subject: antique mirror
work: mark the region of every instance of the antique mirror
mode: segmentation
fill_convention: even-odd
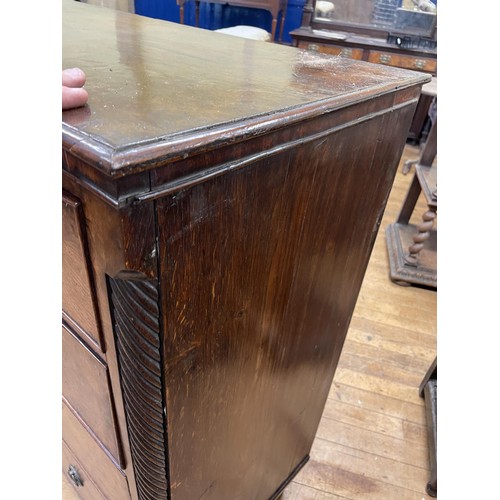
[[[310,0],[309,5],[312,11],[311,27],[318,29],[334,30],[368,35],[384,38],[393,35],[395,40],[399,37],[421,38],[429,41],[436,40],[437,10],[437,0]]]

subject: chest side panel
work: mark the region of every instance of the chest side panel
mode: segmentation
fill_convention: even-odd
[[[172,499],[195,498],[270,498],[283,482],[308,455],[319,422],[382,215],[413,110],[412,106],[374,117],[268,156],[258,155],[244,166],[158,200],[158,215],[164,359]]]

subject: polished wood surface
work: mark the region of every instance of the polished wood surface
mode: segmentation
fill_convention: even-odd
[[[411,180],[410,176],[401,174],[404,161],[417,157],[419,152],[417,147],[407,145],[400,163],[362,286],[336,372],[311,452],[311,459],[283,493],[283,500],[321,500],[386,498],[390,500],[414,500],[431,499],[424,490],[430,477],[430,467],[426,426],[425,402],[418,394],[419,386],[436,353],[437,319],[437,292],[414,287],[404,288],[390,282],[384,230],[397,217]],[[77,494],[64,474],[62,481],[62,500],[78,500]],[[417,204],[417,213],[425,208],[425,199],[421,198]]]
[[[175,155],[183,155],[188,151],[204,152],[218,145],[248,138],[302,120],[387,92],[397,84],[402,89],[422,82],[422,75],[380,65],[372,67],[349,60],[341,61],[289,47],[263,43],[225,36],[212,32],[65,0],[63,4],[63,67],[80,66],[87,74],[88,106],[64,113],[63,125],[65,148],[71,147],[75,155],[86,158],[89,154],[99,167],[110,172],[129,170],[132,160],[136,171]],[[95,27],[91,30],[75,29],[90,24]],[[196,113],[189,113],[186,109],[196,109]],[[321,106],[312,104],[323,100]]]
[[[431,78],[423,74],[312,54],[289,47],[266,45],[266,57],[248,65],[248,50],[260,42],[233,44],[233,59],[212,60],[198,76],[207,88],[204,101],[191,87],[195,71],[188,62],[199,57],[199,47],[208,41],[220,55],[223,36],[193,29],[74,3],[65,3],[65,25],[73,27],[65,52],[64,64],[94,67],[94,100],[79,110],[63,113],[63,189],[78,201],[85,224],[94,297],[107,352],[100,361],[109,375],[116,440],[123,449],[122,469],[132,499],[213,499],[274,500],[307,462],[383,212],[422,85]],[[278,88],[261,79],[232,78],[244,66],[252,70],[269,70],[279,59]],[[143,76],[143,103],[133,102],[130,89],[121,91],[131,66]],[[113,34],[129,43],[109,72],[109,56],[117,57]],[[159,51],[173,35],[179,40],[175,49]],[[90,424],[81,427],[104,452]],[[174,68],[167,93],[164,82],[172,61]],[[97,47],[94,33],[98,25],[105,34]],[[63,440],[77,456],[63,429]],[[233,101],[237,88],[246,95]],[[91,369],[81,366],[83,381]],[[109,455],[107,465],[117,467]]]
[[[254,161],[249,166],[161,199],[158,206],[161,274],[172,278],[163,282],[165,305],[162,321],[175,342],[165,339],[166,378],[171,382],[167,395],[172,491],[182,498],[197,498],[210,486],[210,498],[268,498],[308,455],[369,256],[379,213],[372,208],[383,206],[394,173],[384,167],[398,155],[411,114],[404,116],[405,126],[399,126],[401,115],[383,116],[271,157]],[[315,157],[313,170],[305,176],[304,166]],[[350,143],[359,144],[357,150],[345,155]],[[298,136],[309,135],[306,128]],[[231,469],[230,479],[224,474]]]

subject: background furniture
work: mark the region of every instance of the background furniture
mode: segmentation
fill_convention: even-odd
[[[436,25],[437,15],[415,11],[415,6],[411,0],[404,0],[403,4],[397,0],[334,0],[334,8],[330,17],[324,17],[323,9],[318,7],[318,0],[309,0],[304,7],[301,27],[291,32],[295,45],[301,48],[387,65],[427,72],[433,75],[437,74],[437,42]],[[421,16],[425,16],[424,23]]]
[[[431,476],[426,486],[426,490],[429,495],[433,497],[437,497],[437,357],[436,357],[427,372],[420,386],[420,396],[425,399],[426,416],[428,433],[429,455],[431,466]]]
[[[282,46],[235,38],[230,50],[223,35],[65,0],[63,7],[63,67],[80,66],[87,74],[88,106],[63,112],[63,471],[83,498],[189,499],[275,498],[307,461],[387,199],[425,75],[386,67],[375,75],[369,66],[352,60],[340,67],[336,60]]]
[[[255,26],[270,32],[272,22],[272,14],[268,11],[263,9],[231,6],[226,4],[201,2],[199,13],[199,28],[213,30],[240,25]],[[180,23],[179,7],[175,1],[155,0],[135,0],[135,12],[140,15]],[[291,44],[292,40],[289,33],[301,25],[303,5],[305,0],[287,0],[287,5],[283,30],[282,44]],[[184,24],[194,26],[196,22],[195,2],[184,2]],[[280,25],[280,14],[277,21]]]
[[[437,116],[433,122],[427,140],[422,149],[421,156],[416,164],[414,177],[397,220],[394,224],[389,225],[386,230],[386,237],[390,267],[390,276],[393,281],[399,284],[406,285],[412,284],[437,288],[437,231],[434,227],[434,223],[437,213],[437,164],[435,160],[437,152]],[[422,221],[419,225],[410,223],[410,219],[421,192],[425,193],[428,209],[422,216]],[[404,168],[409,168],[407,163]]]
[[[415,70],[429,73],[433,75],[437,75],[437,49],[403,48],[394,43],[389,42],[386,38],[370,36],[364,34],[350,33],[347,26],[338,25],[336,30],[317,29],[308,27],[301,27],[291,32],[295,46],[313,51],[381,64]]]
[[[133,13],[135,8],[133,0],[76,0],[83,3],[87,3],[93,5],[100,6]]]
[[[206,1],[218,3],[222,3],[234,6],[238,6],[268,10],[272,14],[271,33],[271,40],[274,41],[275,37],[278,20],[278,14],[282,14],[279,33],[279,39],[281,42],[283,35],[283,31],[287,4],[287,0],[195,0],[196,9],[195,26],[199,26],[199,11],[200,1]],[[184,25],[184,5],[187,0],[177,0],[180,11],[180,23]]]
[[[430,116],[430,110],[432,110],[433,103],[437,97],[437,76],[433,76],[431,81],[423,86],[421,96],[419,100],[408,136],[408,142],[418,146],[423,145],[426,141],[432,125],[432,116]]]
[[[415,12],[413,3],[409,0],[402,1],[402,7],[409,9],[400,8],[401,2],[392,0],[337,0],[333,2],[334,8],[326,18],[324,13],[323,0],[308,0],[303,10],[302,26],[290,32],[294,45],[303,49],[386,65],[419,71],[437,76],[437,33],[435,28],[437,16]],[[408,135],[408,141],[418,146],[426,137],[427,130],[425,127],[428,109],[432,99],[427,93],[423,93],[418,104]],[[434,21],[416,27],[407,21],[403,26],[398,17],[400,13],[416,16],[423,15]]]

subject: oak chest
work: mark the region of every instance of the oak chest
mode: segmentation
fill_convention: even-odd
[[[86,72],[89,101],[85,107],[63,112],[62,162],[63,272],[63,469],[83,499],[264,500],[277,497],[308,458],[421,87],[429,78],[423,74],[303,51],[295,48],[245,40],[66,0],[63,4],[63,67],[80,67]]]

